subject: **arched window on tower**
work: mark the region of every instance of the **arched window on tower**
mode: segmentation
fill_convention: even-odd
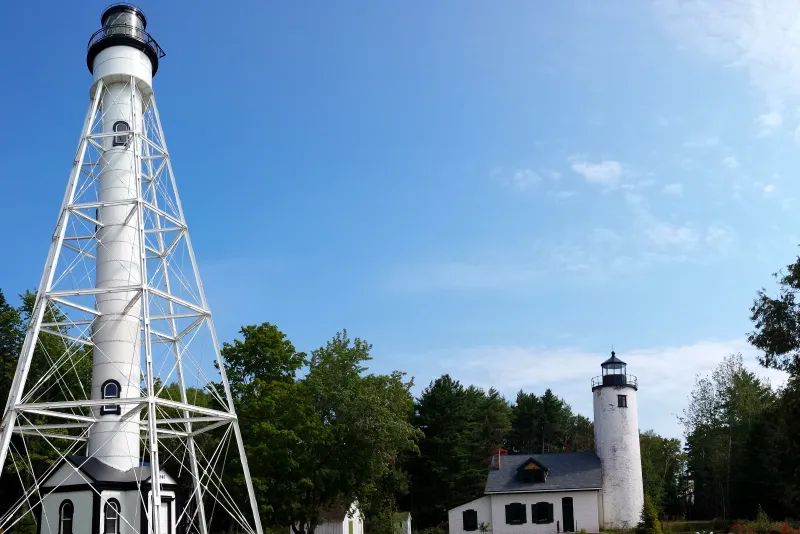
[[[113,139],[112,146],[126,146],[130,137],[128,133],[123,135],[114,136]],[[130,131],[130,127],[128,123],[124,121],[118,121],[113,124],[113,132],[126,132]]]
[[[120,384],[115,380],[108,380],[103,383],[101,390],[102,395],[102,399],[120,399]],[[114,414],[118,415],[121,413],[119,404],[109,404],[101,406],[101,415],[110,414]]]
[[[121,510],[119,502],[115,499],[109,499],[105,506],[104,534],[119,534],[119,527],[120,523],[119,519]]]
[[[59,508],[59,525],[58,534],[72,534],[73,530],[73,523],[74,507],[71,501],[67,499],[62,502]]]

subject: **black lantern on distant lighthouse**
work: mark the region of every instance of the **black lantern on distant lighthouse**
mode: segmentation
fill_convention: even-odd
[[[616,357],[615,352],[611,351],[611,357],[601,364],[602,370],[602,386],[623,386],[632,385],[636,387],[636,380],[628,381],[628,376],[626,372],[626,368],[627,364],[623,361]]]

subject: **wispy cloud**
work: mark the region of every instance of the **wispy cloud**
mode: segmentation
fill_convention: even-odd
[[[588,351],[572,347],[556,347],[509,345],[443,349],[427,352],[421,357],[415,354],[415,361],[435,362],[434,367],[427,369],[428,376],[416,374],[418,387],[422,388],[445,371],[464,383],[486,388],[494,387],[512,400],[520,389],[542,394],[547,387],[563,398],[579,413],[592,418],[591,377],[600,372],[599,364],[608,357],[607,351]],[[683,433],[676,419],[686,405],[696,375],[708,373],[727,355],[741,352],[748,367],[771,380],[773,387],[782,384],[787,377],[784,373],[762,369],[756,362],[757,353],[743,338],[726,341],[700,341],[686,345],[623,350],[619,355],[628,365],[628,372],[638,376],[639,386],[638,394],[640,425],[642,429],[652,428],[663,435],[678,437]],[[609,348],[614,339],[608,339]]]
[[[667,184],[662,188],[662,192],[668,195],[678,196],[682,196],[683,192],[683,185],[679,183],[670,183],[672,184]]]
[[[618,182],[622,174],[622,165],[617,161],[604,161],[597,163],[591,163],[584,161],[577,161],[572,163],[572,169],[577,173],[583,176],[586,182],[607,185],[613,185]]]
[[[770,112],[756,119],[769,130],[783,123],[778,111],[788,103],[795,103],[800,95],[800,3],[796,0],[656,0],[655,6],[674,33],[682,46],[700,51],[725,63],[731,67],[746,70],[752,84],[762,92]]]
[[[766,137],[770,135],[774,129],[780,127],[783,121],[781,114],[776,111],[772,111],[768,113],[763,114],[756,118],[755,122],[759,128],[758,137]]]
[[[728,169],[737,169],[740,165],[738,159],[732,156],[729,156],[722,159],[721,164],[724,167]]]
[[[521,168],[508,171],[500,168],[496,168],[491,173],[491,178],[520,191],[528,190],[537,186],[543,181],[538,173],[531,169],[527,168]]]

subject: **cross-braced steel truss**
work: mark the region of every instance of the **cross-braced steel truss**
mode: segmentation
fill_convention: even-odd
[[[261,525],[242,440],[209,308],[203,291],[154,96],[134,78],[108,86],[98,81],[86,118],[3,418],[0,439],[1,478],[14,477],[21,488],[19,497],[0,519],[0,532],[12,532],[26,513],[35,512],[44,495],[58,488],[41,486],[62,465],[69,465],[80,478],[90,481],[81,468],[63,460],[74,454],[88,459],[104,443],[89,444],[110,402],[98,396],[98,385],[92,382],[92,361],[105,356],[97,340],[109,323],[103,322],[102,299],[124,299],[123,314],[138,309],[139,322],[133,334],[141,355],[133,376],[138,392],[119,395],[111,404],[121,408],[119,433],[139,426],[137,451],[129,451],[155,474],[162,468],[182,485],[186,497],[176,519],[190,533],[203,534],[222,528],[261,534]],[[129,148],[135,185],[127,197],[110,200],[100,190],[101,177],[120,161],[110,161],[109,140]],[[138,532],[142,514],[148,515],[149,531],[159,534],[159,521],[149,521],[151,505],[160,502],[161,477],[153,476],[151,492],[140,494],[142,507],[120,513],[122,521]],[[114,257],[119,250],[103,231],[110,224],[104,215],[114,212],[119,224],[135,229],[134,258]],[[98,284],[99,255],[130,272],[129,283]],[[122,109],[133,128],[108,133],[108,117],[119,118]],[[36,513],[38,521],[51,523],[59,519]],[[48,531],[61,532],[55,524]]]

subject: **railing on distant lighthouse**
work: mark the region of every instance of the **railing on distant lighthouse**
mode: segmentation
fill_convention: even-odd
[[[607,386],[614,386],[621,387],[628,386],[638,390],[638,380],[637,376],[629,374],[606,374],[606,375],[594,377],[591,382],[593,391],[596,387]]]

